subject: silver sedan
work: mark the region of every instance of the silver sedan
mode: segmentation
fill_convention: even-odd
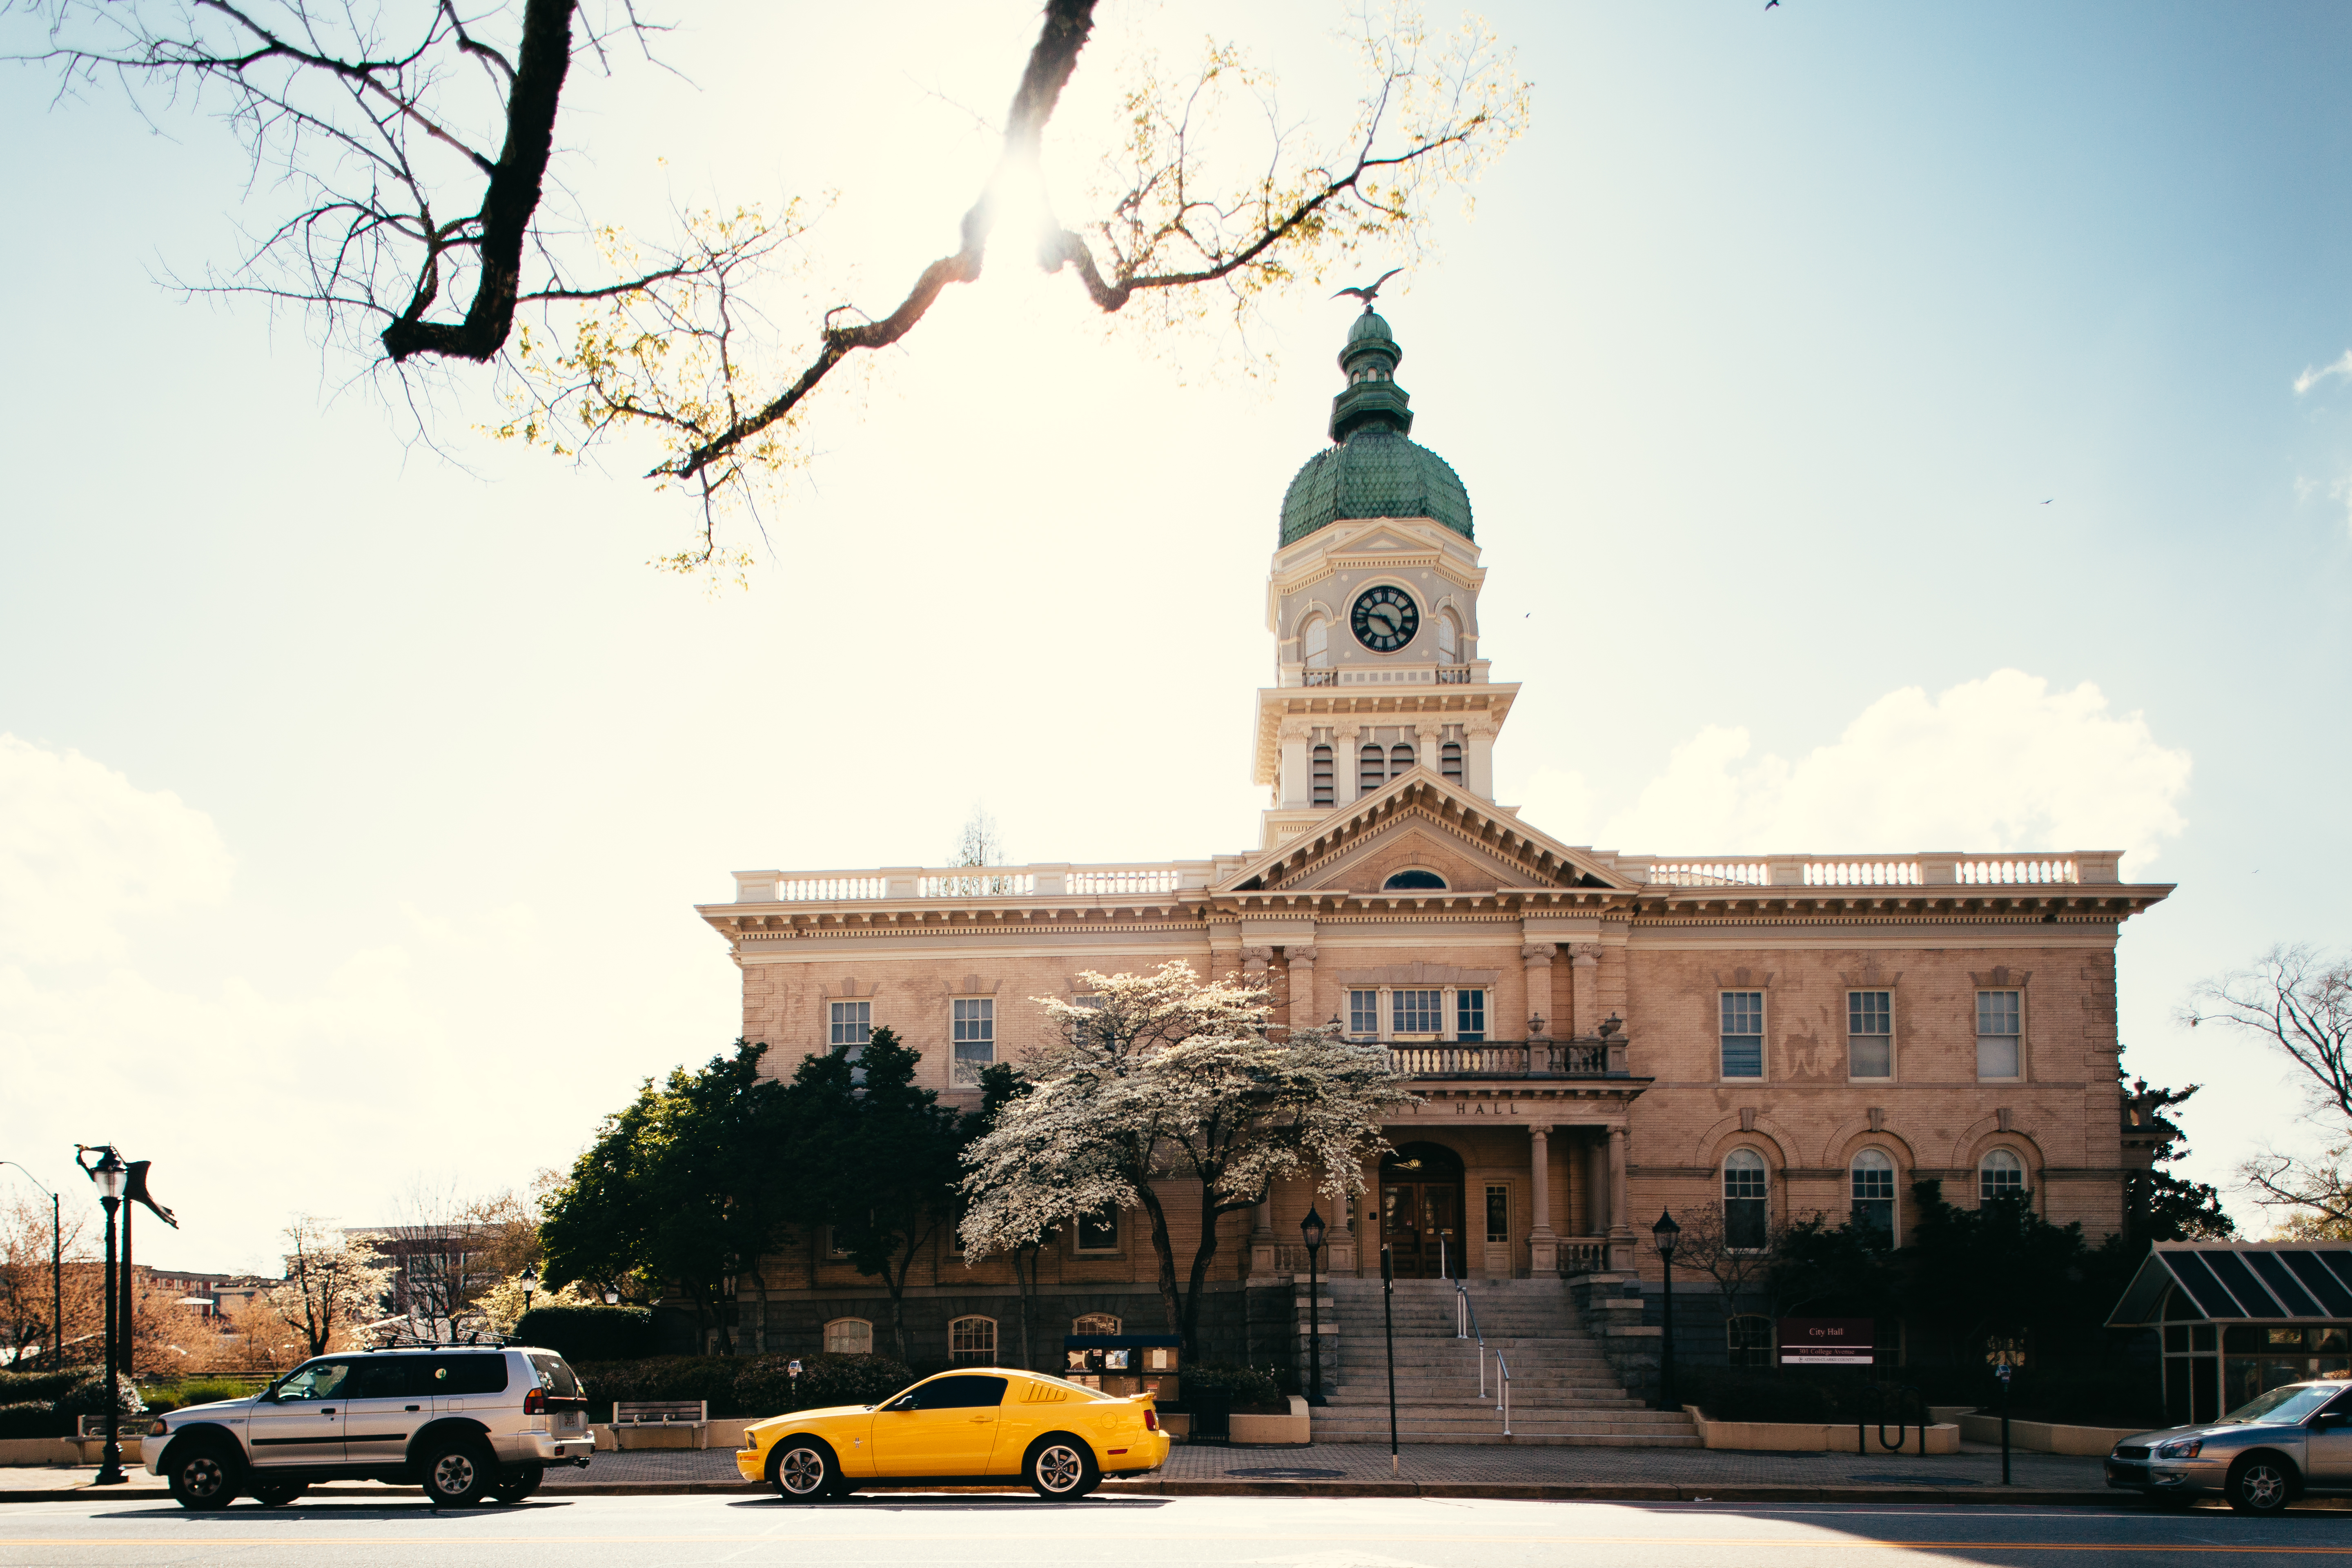
[[[2161,1503],[2185,1506],[2202,1497],[2221,1497],[2242,1513],[2274,1514],[2303,1495],[2352,1494],[2352,1385],[2339,1380],[2287,1384],[2270,1390],[2210,1425],[2170,1428],[2135,1435],[2117,1444],[2105,1463],[2108,1487],[2140,1491]]]

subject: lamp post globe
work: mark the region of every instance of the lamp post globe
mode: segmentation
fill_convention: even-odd
[[[1310,1405],[1319,1406],[1324,1404],[1320,1362],[1318,1255],[1327,1233],[1326,1223],[1310,1201],[1309,1210],[1299,1225],[1309,1260],[1310,1350],[1309,1379],[1306,1399]]]
[[[525,1315],[530,1311],[531,1300],[541,1282],[541,1277],[535,1267],[527,1265],[518,1278],[523,1292],[523,1309]]]
[[[1681,1226],[1672,1219],[1670,1212],[1663,1210],[1660,1218],[1652,1227],[1654,1244],[1663,1265],[1661,1407],[1669,1410],[1675,1408],[1674,1380],[1675,1363],[1672,1267]]]

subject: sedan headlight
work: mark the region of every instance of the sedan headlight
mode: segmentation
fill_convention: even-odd
[[[2201,1453],[2202,1438],[2192,1438],[2161,1445],[2155,1449],[2155,1458],[2168,1459],[2197,1458]]]

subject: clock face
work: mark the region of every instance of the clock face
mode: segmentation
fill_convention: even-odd
[[[1383,585],[1368,589],[1354,603],[1351,618],[1352,628],[1358,640],[1372,651],[1384,653],[1397,650],[1411,642],[1418,630],[1418,610],[1412,599],[1401,589]]]

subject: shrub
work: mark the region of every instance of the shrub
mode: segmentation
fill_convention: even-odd
[[[200,1378],[147,1390],[144,1396],[148,1412],[158,1414],[219,1401],[241,1399],[256,1391],[247,1384],[235,1380]]]
[[[515,1342],[553,1350],[576,1366],[584,1363],[620,1363],[652,1357],[658,1348],[653,1311],[642,1306],[593,1305],[532,1309],[518,1321],[513,1337]]]
[[[788,1373],[789,1358],[779,1355],[762,1356],[747,1363],[735,1380],[733,1395],[737,1408],[746,1415],[770,1415],[793,1410],[876,1404],[887,1399],[915,1381],[914,1374],[904,1365],[883,1355],[826,1352],[803,1358],[803,1370],[795,1386]]]
[[[1279,1384],[1272,1369],[1228,1363],[1205,1363],[1182,1368],[1180,1374],[1180,1388],[1185,1403],[1223,1402],[1236,1407],[1283,1404]]]
[[[0,1404],[0,1439],[38,1438],[70,1436],[74,1426],[70,1417],[59,1415],[48,1403],[34,1401]]]
[[[85,1367],[54,1371],[28,1372],[0,1372],[0,1405],[31,1402],[51,1405],[79,1384],[97,1375],[92,1369]]]
[[[83,1415],[101,1416],[106,1410],[107,1381],[103,1374],[89,1375],[55,1402],[55,1408],[60,1415],[69,1418]],[[123,1415],[135,1415],[142,1413],[144,1407],[135,1384],[128,1378],[118,1374],[114,1379],[118,1411]]]

